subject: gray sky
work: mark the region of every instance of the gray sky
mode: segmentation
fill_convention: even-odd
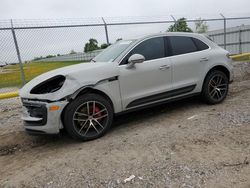
[[[181,16],[209,16],[218,15],[218,13],[223,13],[228,16],[233,15],[241,15],[249,13],[250,1],[248,0],[205,0],[207,1],[199,0],[128,0],[67,0],[69,1],[61,0],[0,0],[0,19],[7,19],[14,18],[12,19],[35,18],[59,18],[92,17],[98,17],[105,16],[103,17],[136,16],[167,15],[174,14],[172,15]]]

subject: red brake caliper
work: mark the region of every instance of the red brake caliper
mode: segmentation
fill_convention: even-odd
[[[102,116],[102,113],[97,113],[99,112],[100,112],[100,108],[97,106],[96,105],[94,110],[96,114],[97,112],[96,116],[95,114],[95,118],[101,117]],[[102,118],[99,119],[101,120]]]

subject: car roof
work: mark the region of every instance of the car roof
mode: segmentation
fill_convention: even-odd
[[[187,32],[163,32],[165,33],[160,33],[145,35],[141,37],[137,38],[140,39],[149,38],[153,37],[162,36],[183,36],[196,37],[205,36],[202,34]]]
[[[211,47],[212,46],[214,46],[214,43],[210,40],[212,39],[208,40],[210,39],[204,34],[195,33],[187,32],[163,32],[161,33],[151,34],[147,35],[143,35],[134,39],[134,41],[138,41],[136,42],[142,41],[146,39],[157,37],[172,36],[180,36],[193,37],[198,39],[204,42]]]
[[[188,32],[164,32],[160,33],[150,34],[145,35],[144,33],[144,35],[140,35],[136,37],[128,39],[124,39],[121,41],[139,41],[149,38],[157,37],[168,36],[185,36],[190,37],[203,38],[201,39],[207,38],[205,34],[194,33]]]

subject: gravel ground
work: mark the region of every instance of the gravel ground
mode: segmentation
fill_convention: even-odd
[[[82,143],[76,142],[68,137],[65,133],[55,137],[48,137],[44,136],[36,137],[27,135],[23,130],[22,123],[20,116],[21,108],[19,99],[4,100],[0,101],[0,187],[123,187],[241,187],[250,188],[250,63],[235,63],[235,82],[230,85],[230,91],[226,100],[220,105],[205,105],[196,98],[181,101],[121,116],[115,120],[113,128],[106,136],[96,140]]]

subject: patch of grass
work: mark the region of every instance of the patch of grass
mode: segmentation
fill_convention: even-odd
[[[69,61],[67,62],[34,62],[28,63],[23,65],[25,76],[27,82],[34,78],[35,77],[41,74],[49,71],[52,70],[63,67],[80,63],[82,63],[82,61]],[[9,65],[2,68],[0,68],[0,88],[9,87],[20,87],[22,84],[21,75],[20,71],[19,64],[15,64],[17,65]]]

